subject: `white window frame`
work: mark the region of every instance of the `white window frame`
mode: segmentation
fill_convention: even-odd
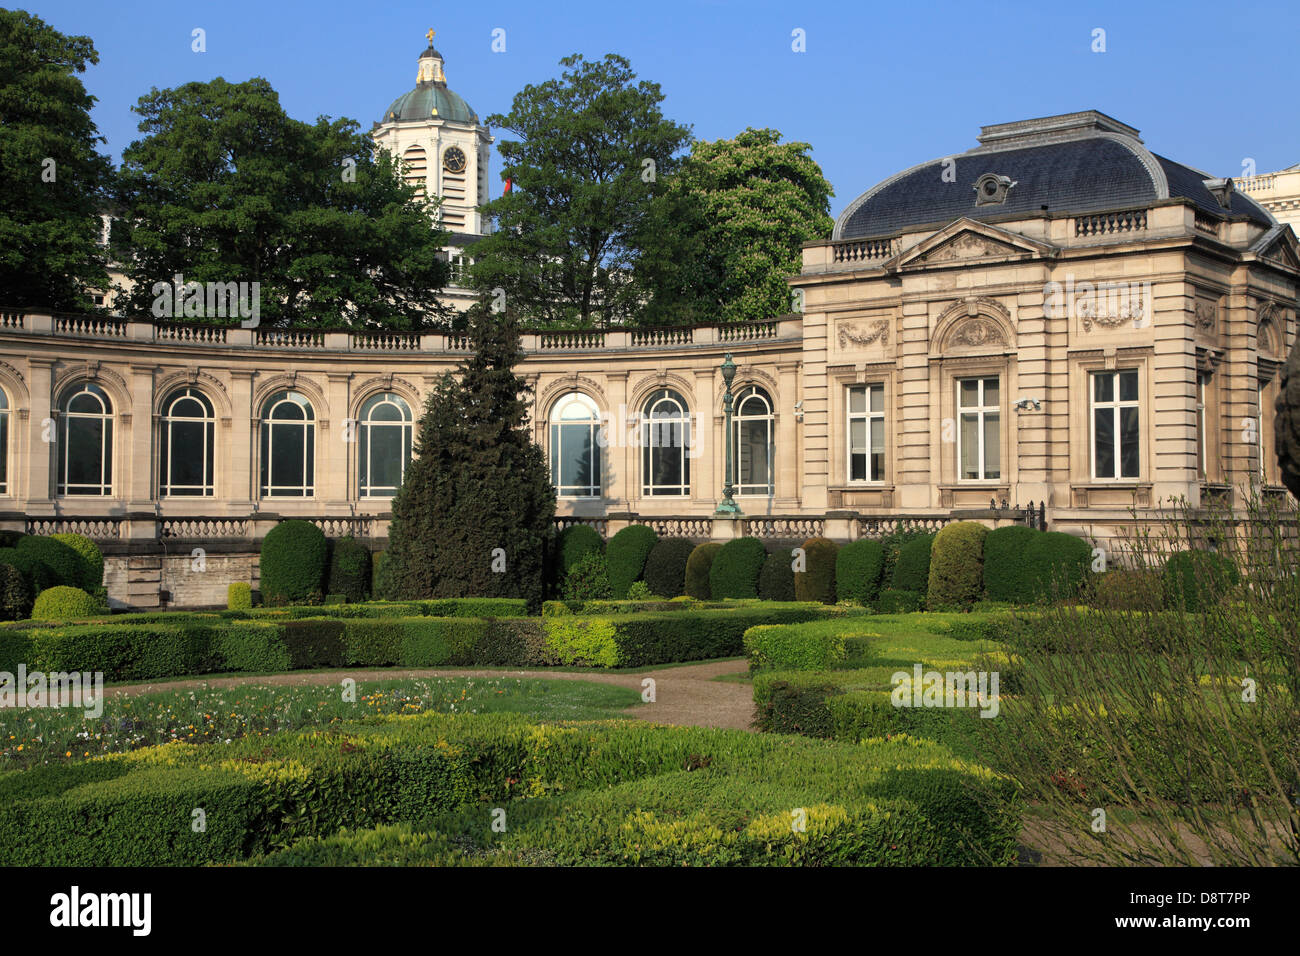
[[[203,392],[191,386],[185,386],[170,393],[164,403],[160,424],[160,444],[165,450],[165,454],[160,454],[159,497],[195,498],[215,496],[215,462],[209,458],[209,438],[211,438],[212,452],[215,459],[215,407]],[[198,486],[174,486],[171,481],[171,461],[175,453],[175,443],[171,426],[178,424],[202,424],[203,436],[201,453],[202,458],[204,483]],[[172,415],[172,409],[182,400],[198,401],[204,408],[205,414],[200,418]],[[175,488],[199,488],[199,494],[176,494]]]
[[[1090,473],[1093,481],[1122,483],[1140,481],[1142,473],[1142,426],[1141,413],[1142,379],[1141,370],[1136,368],[1093,370],[1087,375]],[[1110,409],[1112,414],[1114,445],[1115,476],[1099,476],[1097,472],[1097,455],[1096,412],[1100,409]],[[1125,407],[1138,409],[1138,433],[1137,438],[1138,470],[1136,475],[1122,475],[1121,412]],[[1097,402],[1096,397],[1095,379],[1102,376],[1110,376],[1113,380],[1113,400],[1106,402]],[[1121,400],[1120,376],[1132,373],[1137,379],[1137,398],[1132,400]]]
[[[112,401],[105,390],[90,380],[66,388],[58,407],[60,419],[58,434],[59,447],[58,452],[57,497],[112,497],[113,490],[114,415]],[[95,419],[101,422],[99,466],[100,483],[71,486],[68,481],[69,447],[69,432],[73,422],[78,419]],[[71,412],[68,409],[74,399],[84,393],[95,397],[103,411],[99,413]],[[98,490],[82,492],[69,492],[72,487]]]
[[[359,410],[360,417],[357,423],[357,477],[358,497],[368,499],[392,498],[404,480],[406,470],[410,462],[413,443],[413,414],[409,403],[397,393],[389,391],[371,394],[363,401]],[[375,428],[401,428],[402,457],[398,487],[378,486],[371,483],[374,472],[372,455],[374,448],[371,432]],[[399,409],[402,417],[400,421],[384,420],[375,420],[371,417],[375,408],[388,403]]]
[[[599,498],[603,492],[602,449],[600,439],[601,421],[599,408],[591,397],[582,392],[572,391],[564,394],[553,403],[548,421],[549,458],[552,480],[557,492],[557,497],[569,499],[586,498]],[[562,479],[564,430],[585,427],[590,445],[592,483],[585,485],[561,485],[558,479]],[[587,419],[562,418],[563,409],[573,404],[579,404],[590,414]]]
[[[847,384],[845,394],[846,424],[846,446],[845,473],[847,483],[859,485],[871,484],[876,485],[885,483],[889,466],[888,443],[888,429],[885,418],[886,399],[884,382]],[[866,445],[864,449],[867,478],[853,478],[853,423],[860,420],[865,422],[865,435]],[[882,447],[882,459],[880,474],[872,476],[871,427],[874,421],[881,421]],[[852,397],[856,390],[863,390],[865,411],[859,412],[852,411]],[[871,398],[874,390],[879,390],[881,410],[871,411]]]
[[[733,461],[736,472],[733,476],[737,497],[770,497],[774,494],[775,484],[774,461],[774,422],[773,403],[768,392],[759,385],[749,385],[740,391],[735,398],[735,413],[733,417]],[[742,484],[740,468],[740,439],[742,422],[752,423],[758,421],[764,423],[766,432],[765,447],[768,484]],[[748,401],[756,398],[760,399],[767,410],[761,415],[741,415],[741,408]]]
[[[259,480],[260,498],[314,498],[316,472],[314,459],[316,450],[316,422],[314,408],[309,398],[304,394],[293,389],[280,389],[268,396],[263,405],[259,441],[262,457],[258,467],[265,470],[265,481]],[[275,447],[273,425],[280,427],[301,427],[303,431],[303,455],[302,472],[303,484],[280,486],[272,484]],[[276,408],[289,401],[305,409],[304,420],[277,420],[272,417]],[[302,401],[295,401],[292,396],[298,396]],[[275,494],[276,490],[291,492]],[[310,484],[306,481],[310,469]]]
[[[955,379],[955,399],[957,432],[956,451],[957,455],[956,470],[958,481],[964,483],[1001,482],[1003,473],[1001,448],[1003,419],[1001,408],[1003,389],[1000,375],[985,375],[965,376]],[[965,476],[963,466],[964,457],[962,420],[965,415],[975,415],[977,427],[977,446],[978,476],[972,479]],[[997,435],[999,467],[997,476],[988,476],[987,451],[985,443],[985,425],[989,414],[997,416]],[[971,381],[978,382],[977,406],[962,406],[962,384]],[[985,401],[985,384],[990,380],[997,383],[998,393],[998,403],[990,406]]]
[[[691,414],[685,398],[673,389],[662,387],[656,389],[645,402],[641,430],[643,447],[642,460],[642,495],[646,497],[687,497],[691,494],[690,455],[692,439],[691,430]],[[682,437],[679,474],[679,483],[655,484],[653,479],[656,472],[655,461],[657,449],[664,446],[661,440],[665,426],[677,426]],[[679,409],[676,414],[663,414],[657,411],[661,405],[670,402]]]

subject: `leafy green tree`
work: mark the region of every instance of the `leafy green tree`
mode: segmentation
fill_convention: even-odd
[[[312,125],[288,117],[268,81],[259,77],[237,84],[218,79],[145,94],[135,108],[145,137],[124,150],[119,189],[126,227],[113,243],[135,285],[128,305],[132,312],[149,312],[155,300],[154,285],[182,274],[186,282],[260,282],[260,323],[275,325],[417,328],[435,324],[441,313],[435,297],[450,276],[441,250],[448,237],[431,224],[431,204],[417,194],[386,150],[378,153],[353,119],[321,117]]]
[[[497,221],[497,230],[475,245],[472,282],[481,291],[503,290],[508,310],[532,323],[589,326],[621,322],[640,308],[639,293],[630,280],[651,199],[680,164],[678,155],[690,140],[690,130],[664,118],[660,107],[663,97],[658,84],[638,79],[626,59],[612,53],[593,63],[576,54],[559,61],[566,70],[559,78],[526,87],[515,96],[510,113],[488,116],[488,124],[513,132],[519,140],[499,143],[504,176],[512,180],[512,191],[485,205],[484,212]]]
[[[93,309],[92,290],[107,290],[108,280],[100,239],[104,190],[113,172],[109,160],[97,152],[96,145],[104,142],[89,114],[96,99],[88,94],[78,75],[99,59],[89,36],[65,36],[25,11],[0,9],[0,305],[86,311]]]
[[[526,398],[531,389],[512,370],[523,356],[516,322],[479,304],[469,311],[468,322],[473,352],[460,369],[459,377],[447,373],[433,388],[422,415],[414,458],[393,501],[385,572],[389,596],[408,599],[435,597],[523,597],[536,612],[544,595],[546,565],[552,546],[556,498],[544,457],[529,435]]]
[[[778,130],[748,128],[730,141],[697,142],[680,172],[668,181],[644,221],[646,228],[640,240],[643,253],[637,263],[637,285],[648,301],[640,320],[647,324],[679,324],[701,321],[702,316],[726,322],[763,321],[792,311],[787,277],[800,273],[802,243],[829,238],[833,228],[828,205],[833,190],[809,154],[809,143],[782,142]]]

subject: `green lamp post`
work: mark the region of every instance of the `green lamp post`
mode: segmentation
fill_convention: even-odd
[[[734,401],[732,386],[736,371],[736,366],[729,351],[720,367],[725,386],[724,401],[725,425],[725,483],[723,491],[723,498],[716,510],[716,515],[739,516],[741,512],[733,497],[736,489],[733,483],[733,436],[732,421]]]

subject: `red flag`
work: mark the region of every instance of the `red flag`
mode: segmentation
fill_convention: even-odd
[[[507,178],[505,181],[505,186],[503,195],[512,192],[512,178]]]

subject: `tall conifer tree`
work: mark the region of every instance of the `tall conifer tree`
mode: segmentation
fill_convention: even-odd
[[[467,316],[473,352],[455,376],[447,374],[429,395],[420,423],[415,452],[401,488],[393,500],[386,571],[389,595],[396,598],[457,597],[523,597],[533,610],[540,609],[557,502],[542,452],[529,435],[526,398],[531,390],[513,371],[523,356],[516,321],[478,305]]]

